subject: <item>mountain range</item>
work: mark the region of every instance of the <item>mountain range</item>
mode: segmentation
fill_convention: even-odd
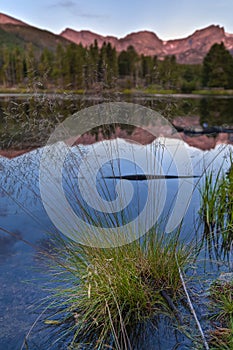
[[[197,30],[188,37],[180,39],[164,41],[151,31],[141,31],[129,34],[122,38],[118,38],[113,36],[104,36],[85,30],[77,31],[73,29],[67,28],[59,35],[37,28],[5,14],[0,13],[0,44],[10,46],[16,45],[24,47],[30,42],[36,49],[42,49],[46,47],[49,49],[54,50],[59,42],[62,45],[67,45],[72,42],[86,46],[92,45],[96,39],[100,48],[104,42],[112,44],[118,52],[126,50],[128,46],[132,45],[139,54],[150,55],[156,55],[161,59],[168,55],[175,55],[179,63],[196,64],[201,63],[203,59],[213,44],[223,42],[226,48],[233,54],[233,34],[229,34],[225,32],[224,28],[217,25],[211,25],[203,29]]]

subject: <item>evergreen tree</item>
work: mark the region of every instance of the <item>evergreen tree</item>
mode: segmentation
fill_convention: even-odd
[[[15,63],[15,81],[17,85],[23,82],[24,78],[24,60],[25,60],[23,52],[18,48],[17,47],[14,49]]]
[[[64,68],[64,60],[65,52],[61,44],[59,43],[57,46],[55,53],[54,62],[54,64],[52,68],[52,76],[56,85],[63,88],[64,86],[64,79],[65,75]]]
[[[153,58],[150,56],[146,56],[142,55],[141,58],[141,75],[144,80],[145,80],[145,84],[148,85],[152,84],[153,80],[153,71],[154,65]]]
[[[130,78],[131,85],[136,86],[137,86],[139,75],[140,77],[141,65],[140,58],[133,46],[129,46],[126,51],[122,51],[119,55],[118,59],[119,75],[122,77],[126,77]]]
[[[37,69],[37,63],[34,49],[32,44],[30,43],[29,43],[26,49],[26,75],[29,85],[34,84],[36,78],[38,74]]]
[[[54,53],[46,48],[45,48],[42,53],[38,64],[38,72],[39,76],[42,80],[42,84],[45,85],[47,85],[47,83],[52,83],[54,59]]]
[[[11,82],[10,62],[10,53],[8,48],[7,47],[3,47],[2,54],[3,59],[1,60],[3,61],[2,66],[2,71],[3,85],[5,86],[9,86]]]
[[[95,38],[94,45],[92,43],[89,48],[90,49],[85,49],[85,53],[84,74],[85,86],[87,89],[92,87],[97,83],[98,79],[98,70],[99,56],[99,52],[98,43],[96,39]]]
[[[113,86],[114,86],[116,79],[118,75],[118,66],[116,49],[112,47],[111,43],[108,43],[106,47],[106,74],[107,74],[106,78],[106,82],[109,88],[110,88]]]
[[[123,50],[124,51],[121,51],[118,57],[118,67],[119,75],[122,77],[129,76],[130,74],[130,64],[129,57],[127,51]]]
[[[233,72],[233,58],[230,53],[225,47],[223,43],[219,44],[214,44],[204,59],[203,64],[202,81],[204,86],[211,87],[233,88],[233,78],[232,80]]]
[[[160,83],[164,89],[174,89],[177,83],[178,75],[177,67],[176,58],[173,54],[172,56],[166,56],[163,61],[160,61],[158,71],[159,69],[159,77]]]
[[[102,46],[99,54],[98,67],[98,81],[106,84],[107,82],[107,71],[107,45],[105,41]]]

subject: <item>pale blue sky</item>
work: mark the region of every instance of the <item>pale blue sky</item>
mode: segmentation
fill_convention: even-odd
[[[60,33],[64,28],[69,27],[77,30],[88,29],[103,35],[113,35],[121,37],[131,32],[145,29],[154,31],[160,38],[165,40],[184,37],[192,33],[195,29],[199,29],[212,24],[218,24],[225,27],[226,32],[233,33],[233,0],[133,0],[40,0],[36,1],[30,0],[1,0],[0,7],[0,12],[8,14],[40,28],[47,29],[55,33]]]

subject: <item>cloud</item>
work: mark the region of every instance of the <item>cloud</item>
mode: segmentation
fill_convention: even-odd
[[[77,17],[88,18],[107,18],[108,16],[104,14],[99,14],[89,13],[82,11],[76,2],[71,0],[61,0],[55,4],[55,3],[49,6],[49,7],[54,9],[56,6],[56,8],[59,7],[65,9],[70,12],[73,16]]]
[[[88,18],[106,18],[109,16],[102,14],[98,14],[84,13],[80,13],[76,15],[79,17]]]
[[[63,0],[59,2],[57,3],[59,4],[53,6],[58,6],[68,8],[72,8],[77,7],[77,5],[74,1],[70,0]]]
[[[78,9],[78,7],[76,3],[74,1],[70,0],[62,0],[56,3],[54,3],[50,5],[47,6],[50,8],[55,8],[60,7],[70,9],[76,9],[74,8]]]

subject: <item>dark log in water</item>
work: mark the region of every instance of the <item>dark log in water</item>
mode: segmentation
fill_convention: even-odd
[[[108,179],[118,179],[135,181],[152,180],[167,179],[171,179],[188,178],[196,178],[201,177],[197,175],[189,176],[170,175],[154,175],[134,174],[132,175],[114,176],[107,176],[103,178]]]
[[[174,128],[179,132],[182,132],[187,135],[206,135],[213,134],[226,133],[228,134],[233,133],[233,128],[226,128],[222,126],[216,126],[201,128],[203,129],[197,128],[186,128],[178,126],[173,124]]]

